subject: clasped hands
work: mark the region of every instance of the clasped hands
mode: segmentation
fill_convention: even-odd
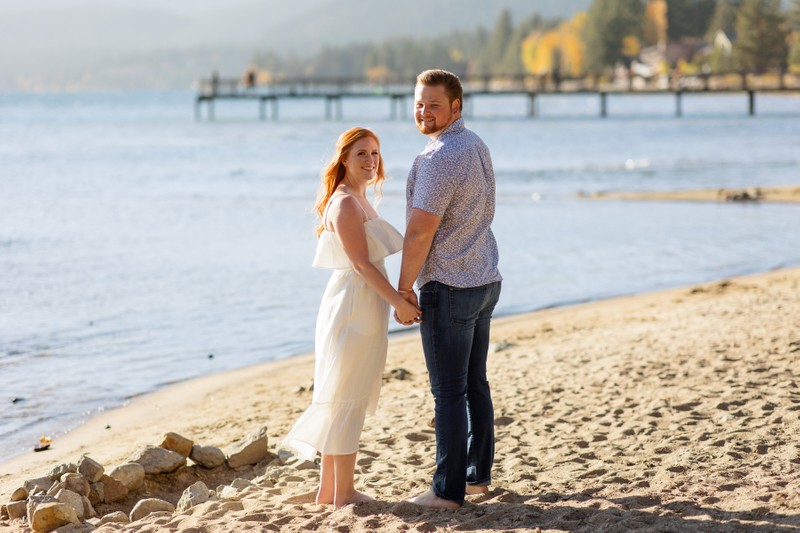
[[[413,290],[409,289],[406,290],[400,289],[398,291],[408,304],[395,308],[394,317],[397,322],[403,325],[409,326],[422,321],[422,312],[419,306],[416,294]]]

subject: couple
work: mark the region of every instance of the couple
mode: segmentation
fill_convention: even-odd
[[[353,128],[340,135],[335,156],[323,172],[321,193],[316,206],[320,221],[314,266],[333,269],[318,315],[315,340],[316,359],[312,405],[302,414],[283,442],[310,460],[322,453],[320,484],[315,503],[341,506],[373,499],[354,489],[354,471],[358,443],[366,413],[375,413],[387,351],[388,306],[395,307],[395,319],[403,325],[419,323],[431,390],[435,399],[436,469],[430,491],[409,500],[424,507],[450,509],[460,508],[466,495],[488,492],[494,453],[493,410],[486,370],[491,315],[500,293],[497,244],[490,228],[495,209],[495,185],[489,150],[479,137],[465,128],[461,114],[463,91],[458,76],[443,70],[427,70],[418,76],[415,91],[415,121],[420,131],[431,138],[412,166],[407,183],[407,224],[405,238],[378,214],[366,197],[366,187],[382,183],[384,172],[378,137],[368,129]],[[402,261],[397,291],[388,281],[382,259],[402,249]],[[420,299],[411,286],[416,282]]]

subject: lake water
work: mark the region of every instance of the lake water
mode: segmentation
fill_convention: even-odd
[[[57,437],[95,414],[172,382],[312,351],[316,309],[329,273],[310,267],[315,247],[313,205],[320,169],[331,155],[337,134],[357,124],[378,132],[389,175],[379,210],[401,230],[404,225],[404,179],[414,157],[426,143],[409,118],[391,121],[389,100],[344,101],[342,120],[325,121],[323,101],[280,102],[280,120],[260,122],[255,102],[217,103],[215,122],[194,121],[192,92],[151,93],[0,95],[0,461],[29,450],[42,434]],[[800,184],[800,98],[758,95],[756,117],[747,116],[746,96],[685,95],[682,118],[674,118],[674,99],[656,96],[610,97],[608,118],[599,119],[599,100],[588,96],[540,97],[538,118],[525,119],[527,100],[513,97],[475,98],[466,125],[481,135],[493,153],[498,195],[495,230],[505,282],[497,314],[509,314],[569,303],[654,290],[800,264],[800,205],[595,202],[578,199],[582,192],[606,190],[655,190]],[[395,256],[386,264],[394,282],[400,264]]]

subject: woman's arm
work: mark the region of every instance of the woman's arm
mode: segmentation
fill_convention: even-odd
[[[420,310],[414,305],[410,303],[399,293],[392,286],[384,276],[370,261],[362,210],[352,196],[344,195],[339,199],[333,202],[329,209],[328,218],[348,257],[353,266],[354,271],[374,290],[397,311],[397,315],[401,322],[406,323],[412,322],[420,314]]]

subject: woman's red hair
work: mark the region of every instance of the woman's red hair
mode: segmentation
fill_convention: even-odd
[[[331,197],[344,178],[346,170],[343,162],[347,157],[356,142],[364,138],[371,137],[380,145],[380,141],[375,133],[368,129],[359,127],[354,127],[341,134],[337,140],[335,154],[322,172],[320,189],[314,209],[319,218],[319,224],[315,230],[318,236],[325,230],[323,218],[326,207]],[[385,180],[383,160],[381,155],[375,178],[368,184],[375,186],[377,192],[380,193],[380,185]]]

